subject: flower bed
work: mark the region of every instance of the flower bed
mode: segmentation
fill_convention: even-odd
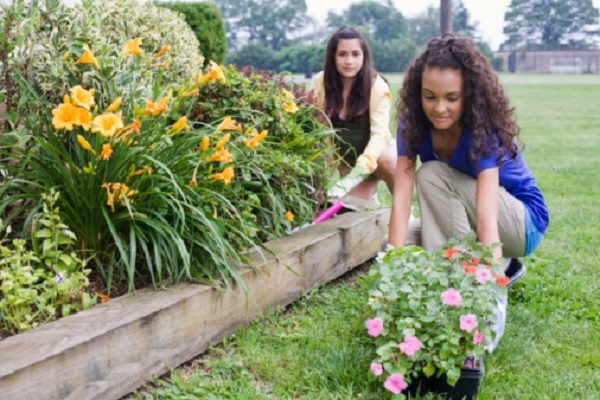
[[[201,353],[207,348],[272,307],[286,304],[372,258],[381,249],[387,232],[389,213],[388,208],[369,211],[349,212],[324,223],[307,227],[287,237],[267,243],[273,254],[261,256],[258,251],[249,256],[257,268],[240,271],[247,288],[222,291],[203,285],[181,284],[174,290],[144,289],[57,321],[46,324],[37,329],[0,341],[0,389],[3,399],[44,398],[77,399],[87,398],[117,399],[131,391],[151,377],[159,375]]]

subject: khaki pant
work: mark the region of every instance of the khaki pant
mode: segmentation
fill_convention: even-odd
[[[432,251],[444,244],[452,237],[462,237],[471,230],[476,231],[477,226],[475,201],[477,184],[476,180],[442,162],[437,161],[425,162],[417,171],[416,178],[416,186],[421,219],[409,222],[408,244],[421,245],[426,251]],[[498,224],[500,240],[503,244],[503,257],[524,257],[526,243],[525,228],[525,208],[521,201],[509,194],[504,188],[500,186],[499,197]]]

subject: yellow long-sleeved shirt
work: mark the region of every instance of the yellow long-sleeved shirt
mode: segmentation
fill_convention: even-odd
[[[364,152],[358,156],[356,164],[362,166],[368,174],[375,171],[377,167],[377,160],[386,146],[395,146],[395,140],[392,135],[389,128],[389,122],[391,106],[391,94],[389,86],[381,76],[377,75],[371,89],[369,109],[371,130],[370,131],[370,138]],[[325,100],[324,73],[320,72],[314,76],[312,83],[312,87],[315,91],[320,105],[324,106]]]

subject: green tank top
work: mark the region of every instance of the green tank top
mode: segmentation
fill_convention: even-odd
[[[339,119],[333,124],[337,134],[337,140],[336,140],[339,153],[350,166],[354,166],[358,157],[363,153],[370,139],[370,118],[368,110],[356,121],[351,121]]]

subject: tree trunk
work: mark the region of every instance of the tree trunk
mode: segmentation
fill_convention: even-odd
[[[452,32],[452,0],[440,0],[440,33],[442,34]]]

